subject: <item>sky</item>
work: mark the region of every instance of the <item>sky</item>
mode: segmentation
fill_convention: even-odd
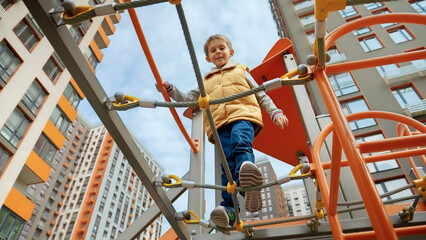
[[[259,65],[271,48],[279,38],[277,34],[276,25],[273,20],[268,0],[234,0],[230,1],[220,0],[183,0],[182,4],[199,65],[202,75],[214,65],[206,62],[203,47],[205,41],[211,34],[222,33],[229,37],[232,42],[235,53],[233,59],[246,65],[251,69]],[[159,101],[164,101],[161,94],[155,90],[155,80],[136,35],[128,13],[123,11],[121,22],[115,25],[117,29],[114,35],[109,36],[111,41],[109,47],[102,50],[104,56],[101,63],[96,67],[96,75],[108,96],[113,96],[115,92],[121,91],[125,94],[137,97],[141,99],[153,99]],[[136,9],[143,30],[157,67],[163,81],[169,81],[185,92],[197,87],[197,81],[175,6],[166,2]],[[162,166],[164,173],[182,176],[189,170],[190,148],[176,124],[168,108],[136,108],[119,113],[127,127],[137,140],[153,158]],[[207,141],[205,145],[206,179],[206,184],[214,184],[214,146]],[[79,105],[79,113],[93,127],[102,124],[86,99]],[[283,176],[289,173],[293,167],[268,156],[276,172],[277,177]],[[215,208],[214,195],[214,190],[206,190],[206,215],[200,217],[208,220],[210,212]],[[174,204],[177,211],[187,210],[187,194],[178,199]],[[182,116],[184,108],[178,108],[177,111],[188,133],[191,133],[191,121]],[[164,220],[162,233],[169,229],[170,225]],[[268,157],[262,153],[255,151],[256,158],[263,158]]]

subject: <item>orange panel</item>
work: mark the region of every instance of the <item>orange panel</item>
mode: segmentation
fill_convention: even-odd
[[[110,17],[109,16],[105,16],[105,19],[107,24],[111,30],[112,33],[114,33],[116,29],[116,28],[113,23]]]
[[[41,179],[45,182],[47,181],[51,171],[51,167],[41,158],[38,155],[38,154],[33,151],[32,150],[28,158],[25,163],[26,166],[32,171]]]
[[[44,128],[43,131],[45,134],[51,141],[56,147],[57,149],[61,149],[65,141],[65,137],[56,127],[49,119],[47,122],[47,123]]]
[[[28,199],[21,193],[15,188],[12,187],[11,191],[9,193],[4,202],[4,206],[5,206],[22,218],[26,221],[29,221],[30,218],[35,206],[35,204]]]
[[[90,46],[99,62],[101,62],[103,58],[103,54],[101,52],[99,48],[94,40],[95,39],[93,39],[90,44]]]
[[[110,41],[105,32],[103,28],[102,27],[101,25],[98,30],[99,33],[102,39],[106,46],[108,46],[110,42]]]
[[[74,88],[77,92],[79,96],[83,99],[85,98],[83,97],[85,97],[83,93],[79,87],[78,85],[72,77],[70,80],[70,83]]]
[[[59,100],[58,103],[58,105],[68,118],[71,122],[75,122],[74,121],[77,115],[77,111],[73,108],[69,101],[68,101],[64,95],[62,95]]]
[[[289,120],[289,127],[282,130],[271,121],[269,115],[263,110],[262,115],[265,128],[254,140],[253,147],[262,152],[289,164],[294,166],[299,164],[296,153],[300,150],[311,160],[311,153],[310,148],[307,144],[308,140],[302,118],[291,86],[286,86],[267,93],[273,100],[277,107],[282,110]],[[295,56],[291,41],[287,39],[282,38],[274,45],[261,64],[249,72],[259,85],[263,84],[266,81],[280,77],[287,73],[283,58],[283,54],[290,53]]]

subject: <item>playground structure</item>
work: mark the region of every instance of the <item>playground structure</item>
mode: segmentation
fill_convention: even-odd
[[[316,24],[314,54],[309,57],[308,66],[291,66],[292,46],[290,41],[282,39],[272,48],[261,65],[252,71],[253,77],[261,83],[259,87],[246,92],[222,99],[209,99],[205,92],[180,1],[168,1],[176,6],[195,71],[201,95],[199,102],[181,103],[171,103],[165,91],[163,93],[166,102],[140,100],[134,97],[117,94],[109,99],[71,37],[68,30],[50,17],[48,6],[40,0],[23,0],[45,33],[74,78],[83,90],[87,98],[102,121],[157,204],[138,219],[121,235],[119,239],[131,239],[141,232],[162,212],[167,219],[179,239],[191,239],[190,233],[183,222],[189,225],[196,224],[226,232],[233,230],[245,233],[239,235],[231,234],[232,240],[245,237],[277,239],[284,234],[290,235],[291,231],[277,231],[264,232],[271,229],[252,230],[253,228],[273,224],[285,223],[295,220],[309,220],[309,227],[303,226],[302,232],[308,236],[332,235],[334,239],[398,239],[398,236],[417,235],[426,233],[426,218],[424,202],[419,200],[426,198],[426,178],[421,176],[411,158],[418,155],[426,166],[426,127],[421,123],[411,118],[393,113],[376,111],[359,113],[345,116],[329,82],[327,75],[341,72],[426,58],[426,50],[398,54],[326,66],[326,50],[341,36],[360,28],[376,24],[395,22],[426,24],[426,15],[403,13],[372,16],[353,21],[338,28],[325,37],[325,27],[328,12],[344,9],[346,5],[353,5],[363,3],[380,2],[376,0],[326,1],[317,0],[315,6]],[[235,228],[220,229],[205,220],[199,219],[194,210],[178,214],[171,203],[188,188],[210,188],[232,192],[236,207],[236,192],[255,190],[236,187],[226,168],[229,182],[228,187],[206,185],[198,182],[197,179],[183,180],[173,175],[155,178],[140,153],[130,134],[115,110],[125,110],[136,107],[169,107],[171,112],[192,150],[191,157],[200,154],[202,143],[195,141],[203,138],[203,132],[198,127],[191,138],[184,129],[174,108],[179,107],[199,107],[207,113],[210,125],[214,126],[209,106],[246,96],[259,91],[269,91],[290,85],[303,84],[314,79],[317,81],[331,118],[332,123],[319,134],[311,150],[296,144],[292,145],[300,150],[299,158],[308,158],[312,164],[297,165],[290,174],[279,179],[275,182],[256,187],[260,188],[283,183],[296,179],[311,177],[315,179],[317,190],[317,199],[314,214],[295,219],[279,219],[267,222],[244,224],[237,216]],[[409,158],[418,180],[399,191],[413,187],[419,193],[408,198],[398,199],[401,201],[412,200],[411,206],[405,207],[397,214],[389,214],[375,186],[365,163],[398,158]],[[112,14],[119,10],[128,9],[146,57],[157,82],[162,81],[133,8],[166,1],[141,1],[118,4],[103,4],[94,8],[76,8],[64,5],[66,12],[61,21],[68,24],[74,24],[100,14]],[[381,118],[398,122],[398,137],[363,143],[356,143],[348,122],[366,118]],[[350,166],[365,206],[339,209],[337,199],[340,167]],[[337,215],[343,211],[351,211],[365,207],[372,226],[360,226],[349,231]],[[326,137],[333,131],[332,158],[330,163],[323,163],[320,158],[321,147]],[[200,114],[193,114],[193,126],[201,126]],[[388,150],[394,151],[368,157],[361,154]],[[223,153],[219,147],[219,158],[226,167],[226,163]],[[328,221],[328,230],[323,230],[324,221],[319,222],[326,216]],[[214,235],[199,235],[200,239],[214,238]],[[220,143],[215,129],[212,127],[216,143]],[[329,181],[324,172],[330,168]],[[161,187],[172,188],[166,193]],[[347,159],[342,161],[342,149]],[[301,175],[295,175],[301,169]],[[290,147],[291,154],[296,155]]]

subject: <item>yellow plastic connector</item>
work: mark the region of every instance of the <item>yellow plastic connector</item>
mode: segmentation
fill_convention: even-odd
[[[170,3],[174,5],[180,4],[181,2],[181,0],[168,0],[169,2]]]
[[[295,69],[291,71],[280,77],[281,80],[287,80],[299,74],[297,69]]]
[[[234,223],[234,225],[237,231],[238,231],[242,232],[243,230],[243,225],[244,225],[242,221],[240,221],[240,224],[237,224],[237,222]]]
[[[201,97],[200,95],[198,102],[199,106],[201,109],[205,109],[209,108],[209,107],[210,96],[208,95],[204,96],[206,97]]]
[[[309,171],[303,174],[299,175],[295,175],[296,172],[303,168],[303,164],[300,164],[295,167],[293,169],[289,174],[290,177],[292,178],[299,177],[303,177],[307,176],[311,174],[311,171]]]
[[[320,200],[316,200],[316,209],[322,209],[324,206],[325,205],[323,200],[319,201]]]
[[[88,12],[94,9],[94,7],[90,6],[76,6],[75,9],[77,13],[76,15],[71,15],[71,13],[65,12],[63,15],[63,19],[66,20],[70,20]],[[74,24],[78,24],[80,23],[76,23]]]
[[[423,187],[421,188],[426,188],[426,176],[424,176],[424,177],[413,181],[414,184],[416,188]]]
[[[317,218],[318,219],[323,219],[324,217],[324,213],[322,209],[315,208],[314,211]]]
[[[231,194],[232,194],[236,192],[237,183],[234,181],[232,185],[228,182],[227,187],[227,192]]]
[[[328,13],[333,11],[342,10],[346,8],[346,0],[316,0],[315,3],[315,16],[316,20],[321,21],[323,21],[327,19],[328,15]]]
[[[139,102],[139,98],[127,95],[124,95],[124,99],[126,103],[124,103],[124,104],[119,101],[116,101],[111,104],[115,107],[121,107],[126,106],[133,103]]]
[[[185,218],[183,218],[183,221],[188,224],[198,224],[200,222],[200,218],[191,210],[188,210],[188,213],[194,217],[194,220],[190,220]]]
[[[176,181],[175,183],[165,183],[164,181],[163,186],[168,187],[180,187],[182,184],[182,179],[181,179],[175,175],[168,175],[168,177]]]

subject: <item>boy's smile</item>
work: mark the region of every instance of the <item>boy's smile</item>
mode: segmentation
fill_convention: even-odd
[[[231,56],[233,56],[234,52],[233,50],[229,48],[225,41],[221,39],[213,39],[208,45],[208,55],[206,58],[207,61],[212,63],[218,68],[220,68],[224,66],[228,61]]]

